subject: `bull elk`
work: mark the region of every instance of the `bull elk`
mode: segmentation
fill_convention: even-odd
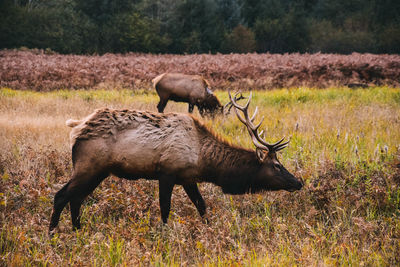
[[[237,104],[237,94],[233,97],[229,94],[237,117],[246,127],[256,148],[252,150],[232,145],[220,138],[195,118],[189,115],[173,113],[165,114],[134,110],[116,110],[105,108],[96,111],[82,120],[68,120],[67,125],[73,128],[70,134],[72,149],[73,172],[71,180],[54,196],[54,205],[49,228],[50,234],[58,224],[60,215],[66,204],[70,203],[71,214],[73,229],[80,229],[80,208],[84,199],[110,174],[123,178],[134,180],[141,178],[159,181],[159,201],[162,221],[166,223],[169,216],[172,190],[175,185],[181,185],[203,218],[206,212],[206,206],[196,184],[202,182],[209,182],[221,187],[223,192],[229,194],[237,194],[254,193],[267,190],[283,190],[292,191],[301,189],[303,184],[284,168],[275,154],[289,144],[282,139],[274,144],[268,143],[259,136],[258,129],[262,122],[254,126],[253,121],[257,111],[250,118],[248,111],[251,98],[251,93],[245,107]]]
[[[208,81],[199,75],[189,75],[178,73],[163,73],[152,80],[153,85],[160,99],[157,108],[160,113],[163,112],[169,99],[176,102],[185,102],[189,104],[188,110],[189,114],[193,112],[194,106],[197,106],[200,114],[202,117],[206,112],[212,115],[218,112],[222,113],[223,107],[217,98],[210,89]]]

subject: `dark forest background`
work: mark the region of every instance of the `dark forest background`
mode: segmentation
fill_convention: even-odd
[[[386,53],[400,53],[400,0],[209,0],[0,0],[0,48],[38,48],[61,53],[92,54],[138,52],[155,53],[226,53],[267,52],[274,53],[297,52],[348,53],[355,52]]]

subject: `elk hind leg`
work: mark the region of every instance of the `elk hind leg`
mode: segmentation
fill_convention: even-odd
[[[60,190],[56,194],[54,200],[54,205],[49,228],[50,233],[58,224],[61,213],[68,202],[70,202],[71,213],[73,226],[76,230],[80,228],[79,217],[79,210],[82,202],[84,198],[94,190],[98,185],[107,175],[95,175],[88,173],[81,173],[83,174],[74,173],[72,179]]]
[[[157,106],[158,111],[159,113],[163,113],[164,110],[168,101],[168,98],[161,98],[160,96],[160,100]]]
[[[175,185],[174,180],[173,178],[168,176],[164,176],[159,178],[159,200],[161,216],[163,223],[167,223],[170,211],[171,202],[171,198],[174,185]]]
[[[59,219],[62,211],[68,202],[69,202],[68,189],[69,186],[71,181],[70,181],[65,185],[64,185],[62,189],[59,190],[56,194],[54,198],[53,212],[52,213],[50,222],[49,231],[50,232],[58,225]]]
[[[100,173],[102,174],[92,175],[83,179],[77,179],[72,182],[72,187],[76,189],[74,189],[74,197],[71,198],[70,203],[71,220],[73,226],[73,230],[79,229],[81,228],[80,219],[80,209],[82,204],[84,200],[89,194],[93,192],[96,187],[109,175],[105,173]]]
[[[70,207],[71,219],[73,227],[73,230],[76,230],[81,228],[80,219],[80,208],[83,202],[84,198],[80,197],[81,198],[75,198],[70,201]]]

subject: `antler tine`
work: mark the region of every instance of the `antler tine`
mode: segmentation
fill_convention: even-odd
[[[250,121],[253,122],[255,118],[258,111],[258,106],[256,106],[255,110],[252,117],[251,117]]]
[[[225,104],[223,108],[224,112],[225,115],[229,114],[231,109],[233,106],[232,101],[229,101],[229,102]],[[234,98],[236,102],[237,101],[242,99],[246,99],[247,98],[243,96],[241,92],[240,93],[238,92],[235,96]],[[230,107],[228,109],[225,113],[225,111],[228,106]],[[235,97],[239,94],[240,94],[239,97]],[[228,90],[228,94],[230,92],[229,88]]]
[[[234,97],[232,99],[232,97],[229,90],[228,89],[228,93],[231,100],[233,106],[235,106],[235,112],[238,117],[241,121],[243,123],[248,127],[249,131],[251,130],[253,131],[257,129],[260,125],[259,123],[255,129],[255,126],[251,123],[254,119],[256,115],[257,111],[257,107],[254,114],[250,120],[248,113],[248,109],[252,96],[252,92],[250,92],[249,98],[247,102],[244,106],[241,106],[236,103],[237,99],[237,95],[240,93],[236,93]],[[241,110],[243,112],[244,118],[238,113],[237,109]]]
[[[277,142],[272,144],[268,144],[268,143],[261,139],[260,141],[263,145],[267,146],[270,151],[279,151],[283,149],[289,145],[290,139],[287,141],[283,143],[281,143],[285,138],[284,136],[282,139]]]
[[[285,144],[278,147],[274,148],[274,152],[275,150],[276,152],[281,150],[287,147],[289,143],[289,141],[288,141],[284,143]]]
[[[239,120],[241,120],[243,124],[245,124],[252,139],[254,145],[258,148],[262,150],[267,150],[268,148],[260,143],[258,140],[257,136],[256,136],[251,128],[245,123],[247,122],[243,120],[241,116],[240,118],[238,114]],[[235,109],[236,114],[237,114],[237,110]]]
[[[283,138],[276,142],[272,144],[269,145],[276,147],[274,146],[276,146],[280,144],[285,138],[284,136]]]
[[[275,151],[279,151],[287,147],[290,141],[290,138],[289,140],[285,142],[274,147]]]
[[[290,140],[286,141],[288,142],[282,143],[282,141],[286,138],[284,137],[278,141],[272,144],[267,143],[266,141],[261,138],[261,134],[258,135],[259,139],[259,142],[267,147],[271,151],[277,151],[281,150],[287,146],[289,144]]]
[[[258,136],[258,129],[261,125],[263,122],[264,118],[263,116],[259,123],[255,126],[252,124],[250,126],[253,131],[255,131],[255,134],[256,132]]]
[[[230,89],[228,89],[228,95],[230,100],[229,104],[230,102],[233,106],[234,104],[233,105],[234,100],[233,102],[232,96],[230,92]],[[236,103],[235,102],[235,104],[236,104]]]
[[[246,111],[244,110],[247,110],[251,100],[252,94],[252,92],[250,92],[249,98],[246,104],[243,106],[238,105],[236,102],[238,100],[237,95],[240,93],[236,93],[233,99],[230,93],[230,91],[228,88],[228,94],[232,104],[234,106],[240,110],[244,112]]]
[[[252,92],[250,92],[248,100],[244,107],[246,110],[246,112],[248,108],[252,97]],[[236,97],[235,100],[236,102]]]
[[[264,150],[268,150],[268,147],[265,146],[260,142],[257,131],[261,124],[263,120],[263,118],[258,125],[254,126],[252,122],[253,121],[255,117],[257,112],[257,107],[255,113],[250,120],[248,113],[248,108],[251,100],[252,94],[250,91],[249,99],[245,105],[241,106],[236,103],[238,93],[237,92],[233,98],[232,97],[229,90],[228,89],[228,93],[233,106],[235,107],[235,112],[239,120],[244,124],[245,124],[251,137],[254,144],[257,148]],[[239,114],[238,110],[242,110],[244,118]]]
[[[232,104],[233,103],[229,102],[225,104],[223,108],[224,110],[229,106],[230,106],[229,109],[230,110],[232,106]]]
[[[247,126],[246,121],[239,113],[238,110],[238,108],[235,108],[234,110],[238,118],[241,122]]]
[[[249,128],[248,130],[252,139],[254,145],[258,148],[262,150],[267,150],[268,148],[260,143],[256,135],[254,135],[254,134]]]
[[[245,124],[251,136],[253,142],[256,147],[262,149],[270,151],[277,151],[281,150],[287,146],[290,140],[284,143],[281,142],[285,139],[285,137],[277,142],[270,144],[264,140],[261,136],[264,131],[258,132],[258,130],[264,120],[264,116],[261,120],[257,125],[254,125],[253,122],[254,121],[258,111],[258,107],[257,106],[254,113],[250,118],[248,113],[248,109],[252,96],[252,92],[250,92],[249,98],[247,102],[244,106],[241,106],[236,103],[239,93],[236,93],[233,99],[230,93],[230,90],[228,90],[229,97],[233,106],[235,107],[235,112],[239,120],[244,124]],[[240,110],[243,112],[243,116],[237,111]]]

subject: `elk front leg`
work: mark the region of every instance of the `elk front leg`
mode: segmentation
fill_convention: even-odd
[[[206,206],[204,200],[201,195],[198,189],[197,184],[193,183],[195,184],[187,184],[183,185],[183,187],[190,199],[196,207],[201,217],[204,218],[204,216],[206,212]]]
[[[171,202],[171,197],[173,188],[175,184],[173,179],[170,177],[165,176],[160,178],[159,183],[159,196],[160,208],[161,216],[163,223],[167,223],[168,217],[169,217]]]
[[[205,113],[204,108],[201,106],[197,106],[198,108],[198,110],[201,116],[204,117]]]
[[[194,104],[189,103],[188,110],[189,113],[192,113],[194,109]]]

